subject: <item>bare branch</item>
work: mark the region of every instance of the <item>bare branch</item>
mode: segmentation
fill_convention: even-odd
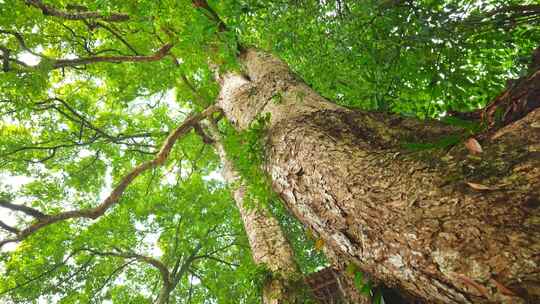
[[[214,141],[203,129],[198,123],[194,128],[195,132],[200,136],[205,144],[211,145],[215,142]]]
[[[80,45],[89,55],[94,56],[108,52],[111,52],[116,53],[122,55],[126,55],[119,50],[110,48],[102,49],[97,51],[93,51],[90,47],[88,38],[87,37],[77,34],[73,29],[68,26],[63,22],[57,21],[57,25],[58,24],[64,28],[74,37],[73,42],[76,44]],[[94,22],[95,26],[96,26],[103,23],[98,22]],[[135,55],[139,55],[141,54],[135,53]],[[87,25],[90,27],[90,24]],[[84,22],[87,23],[89,22]]]
[[[18,42],[22,49],[35,56],[37,56],[43,58],[47,58],[47,57],[39,53],[34,52],[31,48],[28,47],[25,41],[23,36],[19,33],[14,31],[0,29],[0,34],[5,34],[14,36]]]
[[[207,0],[192,0],[192,3],[194,7],[203,9],[207,14],[207,17],[212,20],[216,22],[218,24],[218,28],[220,32],[225,32],[229,30],[227,26],[224,22],[219,16],[213,8],[209,6]]]
[[[94,136],[85,142],[62,143],[55,145],[43,146],[39,146],[42,144],[46,144],[50,142],[40,143],[36,143],[32,146],[27,146],[21,147],[7,153],[0,155],[0,157],[6,159],[10,156],[14,154],[18,153],[22,151],[33,150],[49,150],[50,154],[42,159],[34,160],[24,160],[31,163],[42,163],[54,157],[59,149],[66,148],[79,147],[88,146],[96,142],[99,138],[98,136]]]
[[[58,69],[56,68],[72,67],[102,62],[116,63],[127,62],[147,62],[156,61],[160,60],[168,54],[171,49],[172,49],[173,45],[168,43],[164,45],[156,52],[152,55],[144,56],[102,56],[86,57],[71,59],[58,59],[53,61],[53,68]]]
[[[19,230],[14,227],[8,225],[2,221],[0,219],[0,228],[1,228],[7,231],[15,234],[19,233]]]
[[[93,292],[94,298],[96,298],[98,293],[100,293],[103,288],[109,283],[115,274],[121,271],[128,266],[135,262],[135,260],[129,260],[113,270],[103,282],[99,288],[94,291]],[[93,303],[95,302],[90,302]]]
[[[180,228],[180,223],[181,223],[183,218],[181,217],[179,217],[179,218],[176,225],[175,232],[174,240],[174,244],[172,252],[172,253],[176,257],[179,244],[180,238],[179,240]],[[179,266],[181,258],[178,258],[173,268],[172,273],[175,274]]]
[[[96,255],[105,256],[112,256],[124,258],[129,259],[134,259],[148,264],[154,267],[160,271],[163,280],[164,280],[165,284],[170,285],[170,274],[167,266],[160,261],[154,258],[134,253],[118,252],[104,252],[89,248],[84,248],[81,250],[89,252]]]
[[[189,89],[192,93],[193,95],[201,105],[207,105],[210,103],[209,102],[206,98],[202,96],[196,88],[194,84],[188,79],[186,75],[182,74],[181,77],[181,79],[184,83]],[[177,60],[175,57],[175,62],[177,62]]]
[[[27,46],[23,37],[19,32],[4,30],[0,29],[0,34],[8,34],[14,36],[17,40],[22,49],[34,55],[44,59],[50,62],[53,69],[83,66],[95,63],[105,62],[110,63],[135,62],[146,62],[159,61],[168,55],[173,46],[172,44],[168,43],[164,45],[152,55],[135,55],[131,56],[127,55],[109,56],[98,56],[84,57],[69,59],[58,59],[50,58],[42,54],[35,52]],[[9,63],[10,61],[26,68],[32,68],[32,67],[14,58],[9,57],[11,51],[7,48],[0,45],[0,49],[3,54],[3,68],[4,72],[9,71]],[[136,50],[130,45],[120,36],[114,32],[113,32],[118,39],[119,39],[134,52],[138,54]],[[103,27],[110,30],[107,26],[100,24]]]
[[[12,50],[4,46],[0,45],[0,50],[2,53],[2,71],[4,72],[8,72],[11,70],[15,70],[13,66],[9,63],[14,63],[19,66],[23,68],[24,69],[16,69],[19,70],[30,70],[34,68],[34,67],[27,64],[15,58],[10,57]]]
[[[63,285],[67,282],[69,284],[74,281],[74,278],[78,275],[82,273],[87,271],[88,268],[92,263],[95,258],[96,257],[92,256],[82,265],[72,273],[67,276],[59,281],[58,283],[54,284],[55,285],[50,288],[56,290],[61,290],[62,286]]]
[[[115,134],[110,134],[95,125],[88,119],[84,113],[80,113],[75,109],[66,101],[58,97],[54,97],[35,104],[39,106],[35,111],[41,111],[51,109],[55,110],[64,117],[80,126],[80,129],[77,140],[73,140],[68,138],[62,139],[60,143],[56,143],[52,141],[37,143],[32,143],[32,145],[20,147],[13,147],[13,150],[2,154],[0,154],[0,158],[7,160],[9,156],[25,151],[38,150],[50,150],[49,155],[36,161],[43,162],[51,159],[56,154],[57,150],[68,148],[87,146],[100,142],[110,142],[115,144],[127,146],[129,151],[133,151],[143,154],[156,154],[154,152],[135,149],[136,147],[156,149],[155,145],[138,141],[135,139],[143,139],[156,136],[163,136],[168,134],[165,132],[157,132],[153,133],[147,132],[131,134],[125,134],[121,133]],[[83,130],[86,128],[96,132],[85,141],[82,140]],[[55,101],[60,103],[60,105],[54,104]],[[30,162],[37,162],[30,160],[26,160]],[[105,141],[100,140],[105,138]],[[64,142],[66,140],[69,142]]]
[[[84,11],[70,12],[59,10],[51,6],[45,4],[39,0],[26,0],[25,3],[30,6],[36,7],[42,11],[44,15],[57,17],[69,20],[76,20],[99,19],[104,21],[113,22],[119,22],[126,21],[130,19],[129,15],[121,13],[116,13],[106,14],[99,12]]]
[[[8,48],[1,46],[0,47],[0,51],[2,51],[2,69],[4,72],[8,72],[10,70],[10,66],[9,64],[10,60],[9,55],[10,57],[10,51]]]
[[[109,32],[119,40],[129,49],[136,55],[140,56],[140,55],[134,47],[130,44],[118,33],[111,27],[101,22],[96,22],[96,25],[108,31]]]
[[[203,258],[213,260],[220,263],[227,265],[231,267],[239,267],[240,265],[235,263],[229,262],[219,258],[212,255],[202,255],[197,257],[198,258]]]
[[[91,208],[68,211],[54,215],[47,215],[19,232],[15,238],[0,241],[0,248],[7,243],[20,241],[41,229],[54,223],[69,219],[78,218],[83,218],[96,219],[104,214],[109,209],[116,204],[127,187],[132,183],[134,179],[147,170],[163,165],[167,159],[174,145],[179,138],[187,133],[197,124],[202,120],[219,111],[219,107],[214,105],[209,107],[201,113],[195,114],[189,117],[177,128],[168,136],[155,158],[139,165],[134,168],[127,175],[123,177],[106,199],[102,203],[95,207]]]
[[[231,243],[216,249],[210,252],[205,253],[202,257],[211,256],[215,255],[215,254],[220,252],[233,246],[237,245],[236,242],[231,242]]]
[[[100,135],[114,143],[119,144],[123,144],[127,146],[139,146],[142,144],[124,142],[122,141],[129,139],[133,140],[135,138],[143,138],[152,136],[154,134],[148,133],[144,133],[129,135],[117,134],[119,135],[112,135],[97,127],[69,104],[69,103],[62,99],[57,97],[55,97],[48,100],[49,101],[57,101],[61,103],[75,118],[66,113],[54,104],[49,107],[52,108],[68,119],[82,125],[80,126],[85,126]],[[150,144],[149,147],[156,148]]]
[[[26,206],[22,205],[14,204],[4,199],[0,199],[0,207],[9,209],[15,211],[19,211],[38,219],[41,219],[46,217],[46,215],[36,209]]]
[[[192,263],[198,259],[198,254],[200,250],[201,250],[203,246],[200,242],[193,250],[189,256],[184,260],[180,267],[175,266],[175,267],[172,273],[172,281],[173,287],[176,286],[183,276],[189,269],[191,267]]]

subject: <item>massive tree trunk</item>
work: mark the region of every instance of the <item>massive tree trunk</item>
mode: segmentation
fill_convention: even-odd
[[[302,279],[302,275],[294,259],[294,253],[290,244],[276,218],[264,210],[247,207],[244,202],[246,188],[234,166],[228,157],[221,141],[221,137],[215,125],[208,123],[208,130],[211,135],[211,139],[223,165],[222,173],[226,182],[234,188],[233,195],[247,234],[254,261],[258,264],[263,264],[267,266],[274,276],[266,282],[263,288],[263,304],[271,304],[304,302],[307,290],[298,290],[298,285]],[[346,265],[340,262],[331,255],[327,255],[332,263],[333,267],[339,275],[334,279],[341,285],[340,292],[345,303],[370,303],[370,297],[364,296],[355,288],[352,277],[345,270]],[[291,282],[297,286],[290,286]]]
[[[244,199],[246,189],[234,167],[228,158],[221,142],[221,138],[217,128],[213,125],[209,123],[208,128],[214,141],[214,145],[223,165],[223,176],[226,182],[234,189],[233,194],[236,204],[240,212],[250,245],[253,258],[255,263],[261,265],[265,265],[271,272],[271,277],[266,280],[263,287],[263,304],[277,304],[294,303],[299,302],[302,295],[296,287],[294,283],[301,282],[302,275],[294,259],[294,253],[279,224],[276,218],[269,214],[264,210],[254,207],[250,208],[245,204]]]
[[[540,109],[534,110],[525,117],[489,136],[482,144],[483,152],[473,156],[462,143],[444,151],[436,150],[414,151],[404,148],[404,143],[433,142],[459,131],[437,122],[422,122],[379,113],[368,113],[349,110],[328,102],[291,73],[287,65],[273,56],[250,49],[241,56],[246,75],[231,73],[223,77],[219,103],[228,118],[239,128],[247,128],[258,115],[271,114],[265,146],[267,161],[265,168],[271,177],[274,188],[297,217],[321,236],[329,250],[342,260],[355,264],[386,284],[404,289],[433,303],[475,303],[540,301]],[[538,99],[540,72],[528,79],[529,90],[538,95],[519,95]]]

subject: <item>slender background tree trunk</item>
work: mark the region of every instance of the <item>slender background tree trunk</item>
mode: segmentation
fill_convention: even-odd
[[[223,175],[226,182],[234,189],[233,194],[236,204],[240,212],[248,238],[252,253],[253,258],[256,264],[262,265],[266,265],[271,272],[272,277],[267,280],[263,287],[263,303],[266,304],[296,303],[301,295],[299,290],[295,290],[290,284],[301,279],[302,275],[294,259],[294,253],[277,220],[271,215],[255,206],[250,208],[245,204],[244,199],[246,188],[242,182],[232,163],[228,158],[221,141],[221,137],[215,125],[208,123],[208,128],[214,141],[214,145],[223,165]]]
[[[155,303],[158,304],[165,304],[169,303],[170,293],[171,295],[172,290],[170,286],[163,286],[160,291],[159,295]]]
[[[291,73],[285,63],[270,55],[251,49],[241,56],[248,75],[229,74],[224,77],[219,102],[227,117],[240,128],[246,128],[260,114],[271,113],[266,142],[267,172],[271,175],[274,188],[297,217],[321,236],[327,247],[342,261],[354,263],[386,284],[404,289],[433,303],[479,303],[500,302],[515,303],[540,301],[540,109],[534,110],[525,117],[501,130],[482,143],[483,152],[473,156],[461,143],[449,150],[412,151],[404,148],[404,143],[435,142],[449,135],[463,132],[437,122],[423,122],[381,114],[352,111],[328,102]],[[532,85],[536,87],[540,78],[537,72],[533,77]]]

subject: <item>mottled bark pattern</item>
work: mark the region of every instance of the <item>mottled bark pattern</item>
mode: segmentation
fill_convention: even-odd
[[[210,125],[209,129],[214,140],[214,145],[219,155],[224,168],[222,173],[226,182],[235,188],[233,195],[237,206],[240,212],[248,238],[253,258],[256,264],[263,264],[267,266],[272,273],[272,278],[267,281],[263,287],[263,304],[282,304],[295,303],[296,294],[294,290],[290,288],[289,283],[301,279],[301,274],[294,259],[294,254],[291,247],[282,230],[277,219],[266,211],[255,208],[249,208],[244,204],[245,188],[238,174],[229,160],[222,145],[220,136],[215,126]]]
[[[297,217],[321,236],[330,250],[342,260],[355,263],[378,279],[389,285],[402,288],[433,303],[500,303],[540,302],[540,110],[535,110],[524,118],[500,131],[482,144],[484,153],[471,156],[461,144],[445,152],[434,150],[413,152],[402,148],[404,142],[434,141],[455,131],[436,122],[421,122],[378,114],[351,111],[329,103],[292,75],[285,64],[270,55],[250,50],[243,56],[247,77],[232,74],[225,77],[219,103],[227,117],[243,129],[258,115],[271,112],[267,150],[267,171],[271,175],[274,187]],[[273,100],[276,93],[280,95],[279,103]]]

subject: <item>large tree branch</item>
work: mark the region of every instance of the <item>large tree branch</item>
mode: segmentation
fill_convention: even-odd
[[[35,52],[30,48],[28,46],[22,34],[19,33],[15,31],[7,30],[0,29],[0,34],[12,35],[17,41],[22,49],[35,56],[41,57],[43,58],[47,58],[47,57],[41,54]]]
[[[18,229],[7,224],[0,220],[0,228],[12,233],[16,234],[20,232],[19,231]]]
[[[27,206],[15,204],[12,203],[7,200],[3,199],[0,198],[0,207],[9,209],[13,211],[19,211],[38,219],[42,219],[42,218],[46,217],[46,215],[36,209]]]
[[[100,56],[86,57],[71,59],[57,59],[53,61],[53,68],[57,68],[72,67],[102,62],[114,63],[129,62],[149,62],[161,60],[163,58],[167,55],[173,46],[172,44],[168,43],[163,45],[159,50],[152,55],[144,56]]]
[[[7,243],[20,241],[24,239],[39,230],[54,223],[69,219],[82,218],[96,219],[104,214],[109,209],[117,203],[125,190],[139,175],[148,170],[163,165],[167,159],[174,145],[179,138],[186,134],[197,124],[202,120],[208,117],[220,109],[216,106],[211,106],[199,114],[195,114],[189,117],[177,128],[170,134],[163,144],[160,150],[157,154],[154,159],[143,163],[133,168],[131,172],[124,176],[110,194],[102,203],[95,207],[91,208],[68,211],[53,215],[46,215],[18,233],[16,237],[0,241],[0,247]]]
[[[129,15],[122,13],[113,13],[107,14],[99,12],[85,11],[69,12],[60,10],[53,7],[45,4],[39,0],[26,0],[25,3],[30,6],[36,7],[42,11],[44,15],[53,16],[69,20],[78,20],[99,19],[104,21],[113,22],[119,22],[126,21],[130,19]]]
[[[101,251],[89,248],[84,248],[81,250],[89,252],[96,255],[103,256],[110,256],[119,257],[127,259],[134,259],[143,262],[152,266],[157,269],[160,273],[164,282],[164,284],[169,285],[171,284],[171,278],[170,273],[166,265],[159,260],[152,257],[141,255],[136,253],[126,252],[113,252]]]
[[[161,290],[156,303],[160,304],[167,303],[170,293],[176,286],[185,273],[188,271],[192,263],[202,257],[196,256],[202,247],[202,243],[199,243],[194,249],[190,255],[181,263],[181,267],[173,269],[173,271],[169,271],[167,265],[161,261],[155,258],[129,252],[113,252],[101,251],[89,248],[83,248],[82,250],[89,252],[95,255],[104,256],[111,256],[134,260],[148,264],[155,268],[160,272],[163,282]],[[177,265],[179,265],[181,259],[178,259]]]
[[[173,46],[172,44],[168,43],[164,45],[152,55],[139,55],[137,51],[118,34],[105,24],[99,23],[99,25],[108,30],[125,45],[137,55],[131,56],[124,55],[112,56],[94,56],[69,59],[53,59],[32,50],[26,43],[23,35],[15,31],[0,29],[0,34],[10,35],[14,37],[22,49],[35,56],[48,60],[55,69],[60,68],[81,66],[101,62],[117,63],[126,62],[149,62],[161,60],[163,58],[169,53]],[[2,46],[0,49],[3,54],[3,71],[9,71],[9,61],[11,61],[28,68],[29,66],[13,58],[9,57],[11,50]]]
[[[227,26],[214,9],[210,6],[206,0],[192,0],[192,3],[195,8],[199,8],[204,10],[204,12],[206,12],[208,18],[214,21],[218,24],[218,28],[220,32],[225,32],[229,30]]]
[[[97,56],[85,57],[70,59],[51,59],[41,54],[31,52],[35,55],[45,59],[50,62],[51,68],[56,69],[70,67],[78,67],[101,62],[110,63],[137,62],[150,62],[162,60],[168,54],[174,45],[167,43],[152,55],[144,55],[128,56],[124,55],[112,56]],[[14,58],[10,58],[9,55],[11,51],[5,47],[0,46],[0,50],[3,54],[3,71],[6,72],[10,70],[9,61],[28,69],[34,69],[36,68]]]
[[[529,5],[515,5],[505,6],[476,15],[471,16],[459,22],[469,26],[473,26],[477,29],[481,26],[489,25],[495,28],[500,27],[508,27],[512,28],[522,24],[533,24],[539,20],[540,14],[540,5],[533,4]]]
[[[478,136],[480,138],[487,138],[502,127],[513,123],[521,119],[531,112],[535,109],[540,107],[540,67],[533,67],[536,69],[529,75],[519,79],[507,89],[504,91],[485,107],[476,111],[467,113],[451,112],[451,115],[468,120],[477,120],[484,124],[488,128],[485,133]]]

